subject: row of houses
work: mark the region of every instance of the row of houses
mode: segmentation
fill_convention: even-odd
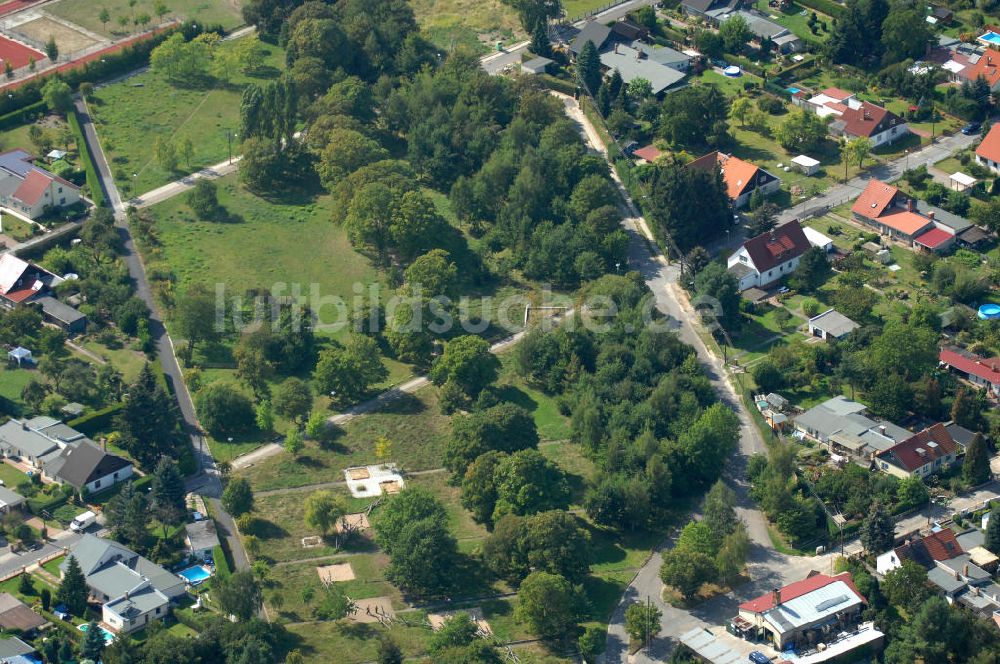
[[[994,582],[992,576],[996,571],[1000,558],[984,547],[984,534],[977,528],[972,528],[957,534],[950,529],[935,526],[930,534],[920,537],[915,537],[876,557],[876,572],[883,576],[900,567],[906,560],[919,565],[927,571],[927,579],[949,603],[962,605],[982,617],[991,618],[1000,610],[1000,586]]]
[[[687,15],[700,18],[717,27],[737,16],[745,21],[752,36],[751,43],[759,48],[768,41],[782,53],[793,53],[803,50],[805,44],[800,38],[787,28],[772,20],[762,13],[753,8],[753,3],[739,0],[683,0],[680,7]]]
[[[793,417],[793,428],[798,436],[816,441],[824,446],[833,454],[867,464],[875,470],[900,478],[918,477],[924,478],[947,469],[954,465],[975,433],[952,422],[938,423],[914,433],[887,420],[870,416],[866,405],[838,395]]]
[[[70,485],[81,495],[97,493],[132,478],[134,471],[132,464],[126,459],[108,452],[84,435],[57,419],[46,416],[39,416],[26,421],[10,420],[0,426],[0,453],[6,458],[15,459],[42,473],[43,478],[56,483]]]

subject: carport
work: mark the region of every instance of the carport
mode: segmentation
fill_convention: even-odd
[[[720,642],[714,634],[702,628],[695,628],[681,635],[680,642],[697,654],[701,660],[714,664],[742,664],[746,658]]]

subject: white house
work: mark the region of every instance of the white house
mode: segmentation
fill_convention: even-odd
[[[130,633],[168,615],[172,601],[184,595],[186,588],[185,580],[118,543],[86,534],[70,550],[69,555],[75,558],[82,570],[91,596],[102,604],[102,622],[110,631]],[[64,575],[68,558],[59,566]]]
[[[767,286],[792,273],[798,265],[801,256],[811,247],[797,219],[771,230],[748,240],[734,253],[728,258],[728,270],[738,279],[740,291],[755,287]]]
[[[80,201],[80,190],[76,185],[33,164],[31,155],[23,150],[17,149],[0,154],[0,204],[17,211],[32,219],[41,218],[49,209],[69,206]]]

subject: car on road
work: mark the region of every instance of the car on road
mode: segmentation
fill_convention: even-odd
[[[980,122],[970,122],[961,129],[961,133],[965,135],[971,135],[976,134],[980,132],[982,126]]]
[[[771,660],[768,656],[763,653],[759,651],[751,651],[749,655],[749,661],[755,664],[771,664]]]

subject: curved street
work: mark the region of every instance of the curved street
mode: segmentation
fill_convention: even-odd
[[[249,569],[249,561],[238,536],[234,520],[223,508],[220,501],[222,486],[215,460],[201,432],[194,406],[175,356],[173,343],[164,325],[153,296],[143,263],[127,225],[125,212],[126,208],[115,183],[84,99],[76,94],[74,101],[84,139],[93,158],[102,189],[112,208],[123,243],[123,256],[135,287],[136,293],[146,304],[150,312],[149,330],[155,342],[157,353],[169,388],[176,400],[185,434],[190,438],[200,473],[188,479],[188,489],[204,497],[211,505],[220,531],[226,538],[237,569]],[[174,187],[173,194],[184,192],[186,187]]]

